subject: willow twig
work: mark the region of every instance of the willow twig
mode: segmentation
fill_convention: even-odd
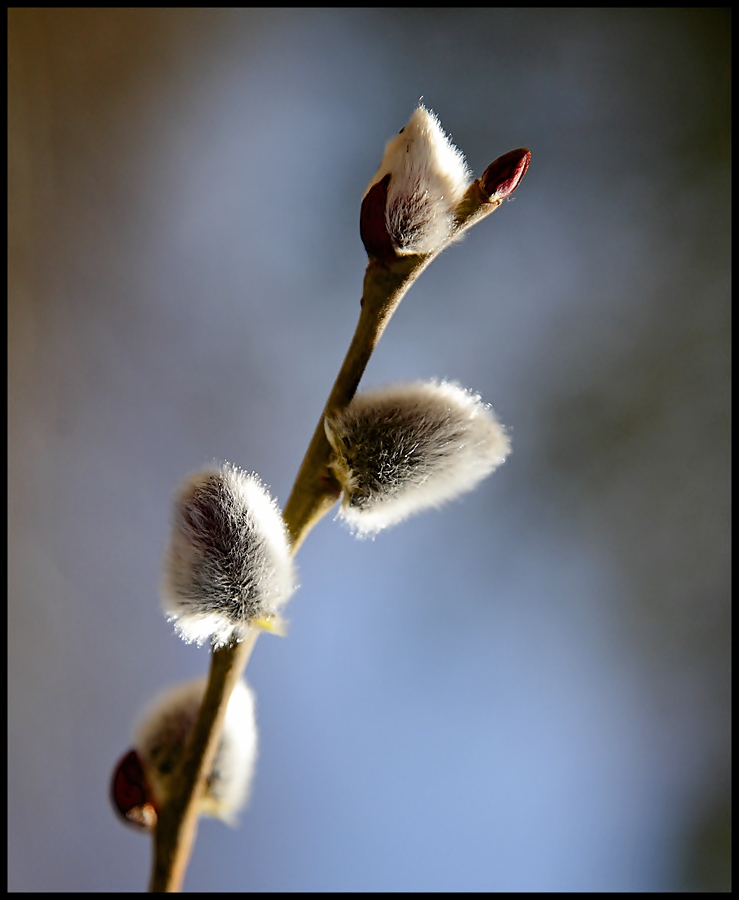
[[[360,316],[353,338],[303,460],[283,513],[290,537],[293,556],[311,529],[337,502],[340,490],[328,470],[331,449],[324,430],[324,418],[345,408],[353,398],[372,354],[387,324],[413,282],[439,252],[425,255],[405,254],[385,262],[371,258],[366,271]],[[154,858],[150,890],[155,893],[180,891],[195,838],[201,797],[219,742],[226,709],[232,690],[245,669],[259,633],[250,628],[242,641],[213,651],[208,685],[196,723],[171,791],[159,812],[154,838]],[[482,177],[470,185],[457,210],[452,240],[495,210],[506,196],[514,191],[528,164],[528,151],[512,151],[490,165]],[[502,183],[514,185],[504,192],[499,189]],[[514,179],[510,171],[517,165]]]

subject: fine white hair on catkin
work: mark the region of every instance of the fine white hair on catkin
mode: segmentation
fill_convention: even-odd
[[[231,825],[235,824],[237,814],[246,803],[254,772],[258,746],[254,693],[241,679],[235,686],[227,707],[221,739],[201,804],[202,813],[221,819]],[[207,685],[206,678],[199,678],[172,688],[160,695],[148,708],[136,730],[134,742],[154,795],[156,806],[160,808],[168,793],[172,776],[181,758],[193,728]]]
[[[215,647],[242,638],[247,626],[274,627],[279,624],[279,611],[297,587],[287,531],[280,510],[258,477],[226,463],[203,470],[189,477],[178,491],[162,583],[162,603],[168,618],[175,622],[176,631],[184,640],[201,644],[210,638]]]
[[[419,382],[384,387],[358,394],[343,412],[325,421],[326,433],[333,450],[331,468],[343,491],[340,515],[359,536],[371,535],[422,510],[438,506],[472,489],[505,460],[510,450],[508,437],[489,406],[477,395],[452,382],[442,381]]]
[[[437,116],[420,104],[399,134],[388,142],[381,165],[365,193],[385,176],[390,174],[385,211],[387,230],[399,254],[426,254],[438,251],[451,236],[453,225],[453,211],[460,201],[471,181],[471,174],[463,154],[446,135]]]

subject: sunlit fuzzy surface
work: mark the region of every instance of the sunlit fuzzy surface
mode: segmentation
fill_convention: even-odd
[[[178,493],[162,585],[162,601],[165,612],[183,638],[200,644],[209,639],[217,646],[242,636],[245,627],[274,619],[295,588],[295,576],[286,530],[278,507],[258,478],[227,464],[201,471],[189,477]]]
[[[390,173],[386,207],[386,225],[397,252],[423,254],[433,252],[441,248],[451,234],[454,208],[462,197],[471,179],[470,173],[463,152],[455,147],[445,133],[437,116],[420,104],[400,133],[388,142],[380,168],[368,185],[368,189]]]
[[[326,432],[334,451],[332,468],[344,491],[340,514],[359,535],[373,534],[416,513],[445,503],[472,489],[506,459],[510,449],[509,439],[491,409],[479,396],[453,383],[430,381],[389,386],[359,394],[342,414],[326,422]]]

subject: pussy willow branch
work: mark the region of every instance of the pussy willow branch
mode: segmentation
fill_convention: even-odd
[[[311,529],[338,501],[338,488],[329,474],[330,447],[323,426],[324,416],[344,409],[353,398],[369,360],[386,326],[410,286],[437,254],[427,255],[404,255],[384,264],[371,258],[365,276],[360,318],[350,345],[302,463],[283,513],[290,536],[293,556]],[[250,628],[244,640],[213,652],[208,684],[201,708],[170,795],[160,810],[154,837],[154,856],[150,892],[180,891],[196,834],[199,805],[220,738],[226,709],[232,690],[245,669],[259,633]],[[493,163],[482,177],[471,184],[458,208],[452,240],[495,210],[503,200],[490,197],[486,176],[497,163]]]

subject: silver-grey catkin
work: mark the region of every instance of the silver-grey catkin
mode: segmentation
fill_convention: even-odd
[[[330,466],[343,491],[340,515],[358,535],[371,535],[424,509],[435,507],[472,489],[505,460],[510,450],[508,437],[489,406],[477,395],[452,382],[431,381],[394,385],[358,394],[343,412],[325,421],[326,433],[333,450]]]
[[[385,212],[386,229],[398,254],[429,254],[441,250],[452,234],[455,208],[462,198],[471,180],[471,174],[463,154],[449,139],[435,114],[419,104],[400,133],[387,143],[381,165],[371,181],[365,194],[386,175],[390,175]]]
[[[242,638],[246,627],[251,626],[279,630],[279,611],[294,591],[296,584],[287,531],[280,510],[257,476],[248,474],[228,463],[200,471],[186,480],[177,495],[169,545],[166,555],[162,588],[163,609],[182,638],[200,644],[209,639],[217,646]]]

